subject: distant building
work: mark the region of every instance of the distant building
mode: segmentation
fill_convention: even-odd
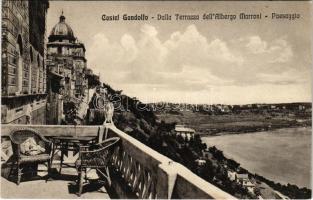
[[[223,105],[222,108],[221,112],[222,111],[224,113],[230,113],[231,111],[231,107],[227,105]]]
[[[313,112],[312,111],[312,108],[307,108],[305,111],[309,113]]]
[[[187,127],[184,126],[186,125],[176,125],[175,128],[176,135],[181,135],[183,138],[187,137],[188,139],[195,134],[195,130]]]
[[[198,166],[202,166],[206,164],[206,160],[201,159],[198,159],[194,161],[196,162]]]
[[[204,150],[203,152],[202,150],[202,155],[204,158],[208,158],[212,156],[212,155],[208,150]]]
[[[235,181],[236,179],[236,177],[237,173],[233,171],[229,171],[228,169],[227,174],[228,178],[232,181]]]
[[[236,181],[242,185],[242,186],[247,188],[254,187],[256,186],[250,181],[250,180],[248,176],[248,174],[236,174]]]
[[[1,98],[2,102],[1,109],[1,123],[14,123],[23,124],[27,123],[38,124],[46,124],[46,86],[45,47],[44,45],[46,29],[46,16],[49,5],[48,0],[33,1],[33,0],[14,1],[10,0],[2,0],[2,7],[2,71],[1,78],[2,82],[1,87]],[[31,116],[31,122],[27,122],[27,116]]]
[[[299,105],[299,106],[298,110],[301,111],[305,110],[305,106],[303,105]]]

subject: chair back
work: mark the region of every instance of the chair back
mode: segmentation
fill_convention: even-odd
[[[29,138],[34,138],[37,144],[38,144],[42,141],[42,137],[39,133],[32,129],[16,129],[18,130],[14,130],[10,133],[10,137],[11,141],[12,141],[17,144],[21,144],[22,143]]]
[[[46,144],[44,140],[46,140],[41,134],[34,130],[29,128],[21,128],[23,129],[19,129],[13,130],[10,134],[10,138],[11,140],[13,153],[14,155],[19,157],[21,155],[21,151],[23,151],[21,148],[22,143],[26,141],[27,139],[32,138],[35,140],[36,144],[40,145],[48,154],[50,151],[50,146]]]
[[[119,137],[112,137],[107,139],[106,139],[100,143],[96,145],[102,146],[100,147],[102,148],[104,147],[109,149],[113,147],[120,139]]]
[[[90,151],[81,152],[81,158],[82,164],[83,166],[96,167],[101,167],[106,166],[108,162],[109,162],[113,153],[114,149],[115,146],[120,139],[119,137],[111,137],[113,138],[109,138],[100,143],[91,146]]]

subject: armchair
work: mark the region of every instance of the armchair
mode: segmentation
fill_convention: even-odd
[[[114,148],[116,144],[119,140],[121,138],[117,137],[113,137],[107,139],[102,142],[97,144],[93,144],[89,146],[81,146],[80,148],[78,161],[77,159],[76,164],[76,168],[78,172],[78,189],[79,187],[78,196],[80,196],[81,195],[83,186],[83,181],[84,173],[87,173],[87,168],[94,169],[96,169],[98,173],[99,173],[107,179],[109,186],[111,183],[110,175],[109,173],[108,166],[108,162],[109,162],[114,151]]]
[[[52,143],[39,133],[36,131],[32,129],[28,128],[24,128],[22,129],[18,129],[14,130],[10,133],[10,137],[12,146],[13,154],[13,160],[17,167],[17,185],[19,185],[21,180],[22,172],[24,165],[27,164],[43,163],[47,162],[48,171],[48,175],[47,178],[49,178],[50,173],[51,161],[50,163],[51,155],[50,157],[51,147]],[[25,141],[30,139],[36,142],[36,144],[40,145],[41,146],[39,148],[43,151],[38,154],[34,155],[33,153],[29,154],[26,154],[25,151],[22,146]]]

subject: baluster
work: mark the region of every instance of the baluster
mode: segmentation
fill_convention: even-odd
[[[126,160],[125,167],[124,178],[127,183],[128,183],[127,178],[129,170],[130,162],[130,157],[127,153],[126,156]]]
[[[136,162],[134,158],[132,158],[131,167],[131,171],[130,175],[129,180],[131,184],[131,187],[133,185],[135,178],[136,172],[135,174],[136,170],[136,166],[135,162]]]
[[[122,178],[123,176],[125,180],[125,175],[127,170],[128,160],[128,156],[126,152],[124,152],[123,163],[122,174]]]
[[[123,166],[124,162],[125,152],[123,151],[121,156],[119,170],[122,174],[123,172]]]
[[[145,175],[145,171],[144,166],[143,168],[140,164],[141,168],[141,173],[140,173],[141,175],[139,188],[140,190],[139,195],[140,193],[139,197],[142,198],[143,198],[143,195],[145,187],[145,177],[146,179]]]
[[[142,177],[141,169],[142,171],[140,163],[137,163],[137,168],[136,177],[137,175],[134,185],[134,192],[138,192],[138,196],[140,196],[140,188],[139,185],[140,187],[141,175]]]
[[[137,161],[135,161],[134,164],[134,179],[132,187],[132,191],[135,192],[136,189],[139,181],[138,182],[139,178],[139,171],[137,166],[139,165]]]
[[[151,179],[150,174],[147,170],[145,170],[144,175],[144,191],[142,197],[145,199],[147,199],[148,195],[149,197],[149,192],[151,183]]]
[[[156,184],[156,180],[153,175],[151,178],[152,180],[151,179],[151,184],[150,188],[151,186],[150,194],[148,198],[151,199],[156,199],[156,189],[155,184],[156,186],[155,182]]]
[[[117,147],[114,152],[112,157],[113,159],[113,165],[116,167],[117,166],[118,158],[119,147]]]
[[[155,174],[153,175],[151,175],[152,182],[151,185],[151,196],[148,198],[155,199],[157,198],[156,190],[156,186],[157,178]]]
[[[128,169],[125,175],[125,179],[128,184],[130,185],[131,181],[130,176],[131,178],[132,164],[132,157],[128,155]]]

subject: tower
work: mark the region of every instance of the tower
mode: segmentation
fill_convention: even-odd
[[[59,18],[59,22],[53,27],[48,38],[47,49],[47,56],[48,62],[47,66],[49,75],[48,76],[49,104],[48,108],[50,115],[48,118],[49,124],[57,124],[61,123],[61,116],[67,108],[66,104],[75,100],[83,98],[86,94],[88,87],[88,82],[86,78],[87,65],[87,61],[85,57],[85,45],[77,40],[72,29],[66,22],[66,18],[62,12]]]

